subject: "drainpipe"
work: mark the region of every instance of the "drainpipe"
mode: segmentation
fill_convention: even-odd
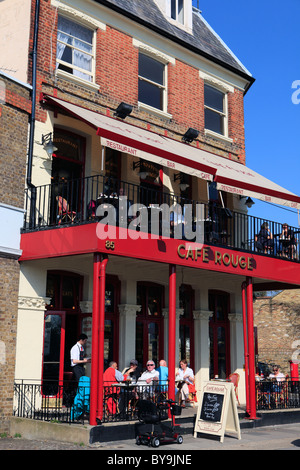
[[[36,82],[37,60],[37,46],[38,36],[39,20],[40,4],[40,0],[36,0],[35,10],[34,31],[33,43],[32,58],[32,103],[30,120],[29,143],[28,151],[27,174],[27,185],[31,190],[30,222],[30,226],[32,227],[34,223],[35,204],[36,198],[36,187],[32,183],[32,167],[33,147],[33,143],[35,127],[36,100]]]

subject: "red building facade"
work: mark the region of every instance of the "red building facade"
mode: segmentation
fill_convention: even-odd
[[[58,377],[61,381],[70,371],[69,350],[81,332],[87,333],[92,361],[86,372],[91,378],[91,425],[102,412],[99,399],[103,385],[103,370],[113,358],[122,370],[134,356],[143,368],[148,360],[167,359],[171,384],[179,360],[186,358],[194,371],[198,391],[204,381],[216,376],[224,378],[236,370],[241,377],[240,401],[250,391],[248,404],[254,414],[253,395],[254,359],[251,294],[254,288],[299,283],[297,248],[283,259],[273,250],[258,253],[254,238],[264,220],[248,217],[245,201],[248,196],[299,207],[300,199],[246,167],[243,106],[243,99],[254,78],[222,42],[188,0],[183,3],[183,11],[173,14],[168,1],[127,2],[119,0],[83,2],[76,8],[68,1],[32,1],[30,45],[34,52],[28,70],[36,98],[33,148],[28,160],[24,231],[22,237],[19,325],[17,344],[16,379]],[[174,231],[176,207],[190,224],[193,235]],[[24,363],[23,353],[29,327],[35,335],[31,361]],[[165,213],[165,207],[173,207],[173,218],[156,217],[155,210]],[[281,231],[281,225],[271,221],[273,233]],[[51,143],[55,145],[48,157],[44,146]],[[124,115],[118,113],[120,102],[129,113]],[[185,138],[188,128],[193,134],[191,139]],[[125,192],[125,206],[119,205]]]

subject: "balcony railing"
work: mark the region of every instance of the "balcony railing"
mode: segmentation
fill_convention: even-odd
[[[111,223],[127,228],[132,228],[139,231],[204,243],[209,245],[224,246],[249,252],[258,252],[267,256],[284,257],[299,262],[299,232],[296,228],[290,227],[294,234],[294,241],[281,240],[282,224],[262,218],[255,217],[210,203],[192,200],[161,191],[157,185],[148,186],[132,184],[124,181],[100,175],[51,184],[27,189],[25,195],[25,216],[23,232],[96,222],[109,215]],[[263,224],[267,224],[274,237],[269,246],[263,247],[258,244],[257,237]],[[184,217],[184,233],[175,224],[179,221],[178,213]],[[142,221],[137,229],[135,223],[137,215],[142,215]],[[174,212],[175,227],[172,221],[172,208]]]

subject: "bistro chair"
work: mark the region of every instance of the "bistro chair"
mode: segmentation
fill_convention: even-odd
[[[56,199],[58,203],[58,214],[57,216],[59,225],[63,222],[67,223],[69,222],[73,223],[76,218],[76,212],[70,210],[69,205],[66,199],[61,196],[56,196]]]
[[[233,373],[229,375],[229,381],[233,383],[234,385],[234,389],[237,401],[240,406],[240,404],[238,396],[238,385],[240,377],[241,376],[237,373]]]

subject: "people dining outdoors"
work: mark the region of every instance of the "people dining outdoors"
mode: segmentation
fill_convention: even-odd
[[[114,414],[117,412],[118,404],[118,398],[120,391],[118,387],[112,386],[118,382],[123,382],[124,378],[123,374],[117,369],[117,361],[111,361],[108,368],[105,371],[103,375],[104,389],[105,396],[107,397],[107,409],[110,414]]]
[[[273,252],[274,246],[274,240],[273,235],[270,230],[267,222],[264,222],[261,226],[260,232],[256,235],[255,236],[255,246],[258,251],[262,251],[265,253]]]
[[[295,255],[296,251],[296,243],[294,231],[290,229],[287,223],[282,224],[282,231],[279,238],[280,244],[280,248],[281,254],[283,257],[287,257],[293,259]]]
[[[194,374],[192,369],[188,367],[188,364],[186,359],[182,359],[180,362],[180,367],[177,372],[175,376],[175,381],[177,382],[177,386],[179,398],[179,402],[184,409],[185,405],[185,404],[189,397],[189,386],[194,384]]]

